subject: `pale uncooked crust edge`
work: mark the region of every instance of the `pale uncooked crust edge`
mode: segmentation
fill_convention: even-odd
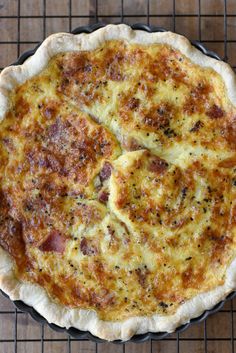
[[[227,269],[225,283],[211,291],[200,294],[182,304],[174,315],[154,315],[150,317],[135,317],[119,322],[107,322],[99,319],[95,311],[83,309],[72,309],[53,302],[44,289],[34,284],[21,282],[15,277],[13,268],[14,264],[10,256],[0,247],[0,288],[9,295],[12,300],[21,300],[31,306],[50,322],[63,327],[73,327],[83,330],[87,330],[96,336],[110,341],[116,339],[127,340],[135,334],[150,332],[173,332],[179,326],[198,316],[204,311],[211,308],[221,300],[229,293],[236,288],[236,258]],[[232,104],[236,106],[236,76],[228,64],[208,57],[192,46],[186,38],[171,32],[146,33],[142,31],[132,30],[128,25],[121,25],[109,25],[90,34],[84,34],[74,35],[66,33],[60,33],[52,35],[45,40],[33,56],[26,60],[23,65],[7,67],[0,75],[0,122],[9,108],[8,96],[13,88],[37,74],[45,67],[52,56],[62,51],[93,50],[106,40],[115,39],[121,39],[142,44],[161,43],[166,43],[181,51],[195,63],[205,67],[210,67],[220,74],[224,81]]]

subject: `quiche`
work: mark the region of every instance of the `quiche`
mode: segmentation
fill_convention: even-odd
[[[170,32],[151,33],[135,30],[123,25],[109,25],[90,34],[75,35],[66,33],[55,34],[47,38],[32,57],[28,58],[23,65],[8,67],[0,74],[0,288],[14,300],[21,300],[32,307],[49,321],[63,327],[74,327],[108,340],[127,340],[135,334],[164,331],[173,332],[175,328],[211,308],[236,288],[236,80],[232,69],[225,63],[206,56],[192,46],[186,38]]]

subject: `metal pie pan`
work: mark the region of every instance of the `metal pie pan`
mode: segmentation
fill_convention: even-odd
[[[41,324],[47,324],[54,330],[60,332],[65,332],[74,338],[84,340],[88,339],[92,341],[97,343],[106,342],[106,340],[101,339],[93,335],[87,331],[82,331],[72,327],[68,329],[56,325],[48,322],[45,318],[38,313],[33,307],[29,306],[22,301],[13,301],[14,305],[21,311],[26,312],[30,314],[32,318]],[[192,319],[187,323],[178,327],[173,333],[179,333],[187,329],[191,325],[196,323],[200,323],[205,320],[208,316],[217,312],[222,308],[226,301],[231,299],[236,296],[236,291],[232,291],[225,299],[221,301],[212,308],[203,312],[200,316]],[[167,332],[158,332],[156,333],[150,332],[144,334],[138,335],[134,335],[131,339],[125,342],[130,342],[141,343],[151,339],[154,340],[160,340],[165,338],[170,334]],[[97,23],[95,24],[86,26],[82,26],[75,28],[72,32],[73,34],[86,33],[90,33],[96,30],[105,26],[107,24],[101,23]],[[141,30],[148,32],[164,32],[166,31],[163,27],[149,26],[145,24],[141,24],[137,24],[131,25],[132,29]],[[216,53],[207,49],[198,41],[191,41],[192,45],[194,46],[206,55],[218,60],[222,60]],[[25,52],[11,65],[21,65],[24,61],[35,53],[37,49],[41,44],[40,42],[34,49]],[[112,343],[125,343],[121,340],[117,340]],[[7,294],[1,291],[5,297],[9,298]]]

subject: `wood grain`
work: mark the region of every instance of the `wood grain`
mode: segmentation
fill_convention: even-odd
[[[1,18],[5,16],[16,16],[18,12],[18,0],[0,0],[0,21],[1,41],[7,42],[0,44],[0,68],[14,62],[17,56],[17,44],[10,42],[16,42],[18,37],[17,30],[19,25],[21,41],[30,42],[41,41],[44,35],[43,18],[22,18],[18,24],[18,18]],[[81,342],[73,341],[69,342],[66,334],[53,331],[46,325],[43,332],[46,341],[44,345],[44,353],[68,353],[70,348],[70,353],[123,353],[123,345],[99,344],[96,351],[96,345],[92,342]],[[207,336],[211,339],[220,338],[220,341],[209,340],[207,348],[208,353],[231,353],[231,312],[221,312],[210,317],[207,321]],[[26,314],[18,314],[17,339],[26,341],[17,343],[18,353],[41,353],[41,343],[42,327]],[[175,24],[176,31],[185,35],[191,39],[199,39],[198,16],[197,18],[199,1],[176,0],[175,12],[184,17],[176,17]],[[0,311],[9,311],[9,314],[0,314],[0,353],[14,353],[15,322],[14,307],[10,301],[0,295]],[[217,52],[220,56],[224,58],[224,43],[220,42],[224,39],[223,17],[211,17],[207,16],[201,18],[201,36],[208,48]],[[45,30],[46,36],[57,31],[69,31],[69,19],[52,16],[67,16],[69,12],[69,0],[46,0],[46,13],[48,17],[45,22]],[[149,0],[150,24],[164,27],[171,30],[175,27],[172,15],[173,11],[173,0]],[[192,325],[187,331],[180,333],[179,353],[204,353],[204,323],[196,325]],[[96,0],[71,0],[71,14],[74,16],[71,21],[72,28],[96,22]],[[97,10],[98,20],[108,23],[120,22],[121,10],[121,1],[97,0]],[[146,22],[147,4],[146,0],[123,0],[124,8],[125,22],[129,23]],[[44,11],[43,6],[44,0],[21,0],[20,15],[25,16],[42,16]],[[152,342],[152,353],[172,353],[177,352],[176,334],[171,334],[167,340]],[[211,14],[222,15],[224,8],[224,0],[201,0],[201,14]],[[151,342],[136,345],[129,343],[125,345],[125,353],[149,353]],[[228,40],[236,40],[236,18],[228,16],[227,23]],[[227,46],[229,63],[236,66],[236,43],[231,42]],[[227,0],[227,7],[228,14],[236,13],[236,0]],[[23,52],[35,46],[30,43],[21,43],[19,52]],[[236,319],[235,314],[233,318],[235,335],[236,337]],[[230,310],[230,303],[226,303],[224,310]],[[185,15],[189,14],[196,15],[191,17]],[[27,341],[32,339],[37,340],[34,342]],[[7,338],[10,342],[3,342]],[[212,40],[216,43],[207,42]]]

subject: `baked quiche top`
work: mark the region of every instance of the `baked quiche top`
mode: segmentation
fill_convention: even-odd
[[[169,33],[148,34],[132,30],[124,25],[107,27],[88,36],[51,36],[31,60],[45,52],[50,54],[43,66],[31,73],[29,59],[22,67],[6,69],[0,79],[7,103],[2,99],[2,120],[0,124],[0,243],[1,247],[0,276],[1,287],[14,299],[21,299],[32,305],[50,321],[66,326],[75,326],[107,339],[127,339],[136,332],[171,330],[213,305],[234,288],[232,260],[236,257],[235,241],[236,231],[236,108],[228,89],[229,81],[223,74],[229,69],[227,65],[208,58],[194,49],[180,36]],[[67,48],[67,41],[76,41],[82,41],[81,48]],[[5,85],[13,79],[17,81],[10,88]],[[51,45],[56,43],[54,52]]]

